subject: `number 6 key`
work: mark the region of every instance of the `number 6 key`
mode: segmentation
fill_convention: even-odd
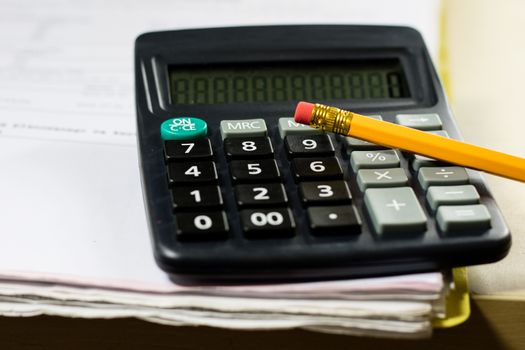
[[[328,157],[326,158],[297,158],[292,160],[292,167],[294,176],[296,181],[313,180],[322,178],[325,179],[343,179],[343,172],[338,159],[334,157]]]

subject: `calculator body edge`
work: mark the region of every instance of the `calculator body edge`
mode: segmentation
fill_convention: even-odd
[[[296,62],[341,62],[352,60],[396,59],[403,67],[410,97],[393,100],[322,100],[316,101],[365,114],[381,114],[384,120],[393,121],[394,116],[401,113],[437,113],[443,121],[443,127],[454,139],[461,139],[438,77],[420,34],[411,28],[379,26],[267,26],[185,30],[143,34],[136,40],[135,55],[137,124],[142,185],[155,258],[160,267],[175,278],[194,280],[266,280],[315,279],[368,276],[420,272],[496,261],[504,257],[510,246],[510,233],[482,177],[477,171],[467,170],[471,184],[475,186],[492,217],[491,228],[482,234],[442,237],[436,228],[435,217],[425,205],[425,193],[418,185],[415,173],[407,170],[409,180],[428,218],[427,232],[417,237],[385,239],[372,232],[368,215],[363,208],[363,197],[356,188],[355,177],[348,166],[349,161],[338,136],[330,136],[336,145],[337,153],[353,195],[352,199],[362,221],[362,233],[351,237],[315,237],[308,233],[308,222],[301,204],[295,196],[297,185],[291,180],[288,160],[283,152],[283,142],[276,127],[279,118],[292,116],[296,101],[207,104],[171,104],[168,68],[174,65],[195,65],[292,64]],[[178,242],[175,236],[176,219],[173,211],[163,155],[164,144],[159,135],[160,123],[172,116],[193,116],[205,119],[208,125],[208,136],[214,146],[214,155],[230,233],[226,240],[195,242]],[[246,239],[242,235],[231,181],[228,174],[228,161],[221,148],[220,121],[263,117],[274,147],[296,225],[294,237],[288,238]],[[409,164],[399,151],[401,167],[409,169]]]

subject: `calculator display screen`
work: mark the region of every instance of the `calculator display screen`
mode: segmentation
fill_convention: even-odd
[[[309,62],[221,65],[182,65],[169,67],[169,79],[172,104],[210,104],[295,101],[300,100],[321,101],[345,99],[393,99],[410,97],[402,66],[398,60],[383,59],[363,61]]]

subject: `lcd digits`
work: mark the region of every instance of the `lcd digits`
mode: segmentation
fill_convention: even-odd
[[[171,66],[169,72],[170,78],[171,104],[207,104],[283,102],[305,100],[378,99],[393,99],[410,97],[401,64],[396,60],[375,60],[373,61],[353,61],[333,63],[327,62],[287,64],[232,65]]]

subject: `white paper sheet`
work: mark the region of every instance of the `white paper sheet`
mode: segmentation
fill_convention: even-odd
[[[287,2],[283,1],[164,1],[160,0],[140,1],[31,1],[5,0],[0,3],[0,200],[0,278],[20,279],[166,292],[178,289],[153,262],[140,189],[135,143],[133,87],[133,40],[140,32],[180,28],[254,24],[333,23],[372,23],[409,25],[420,29],[435,56],[437,44],[438,1],[330,1],[322,3],[314,1]]]
[[[426,1],[406,0],[393,2],[388,0],[356,1],[289,1],[209,0],[187,1],[183,0],[113,1],[96,0],[88,1],[49,0],[45,1],[3,0],[0,5],[0,135],[61,140],[134,145],[133,56],[134,39],[141,33],[147,31],[202,27],[275,24],[366,24],[407,25],[419,29],[426,40],[431,52],[435,58],[438,39],[439,0]]]

